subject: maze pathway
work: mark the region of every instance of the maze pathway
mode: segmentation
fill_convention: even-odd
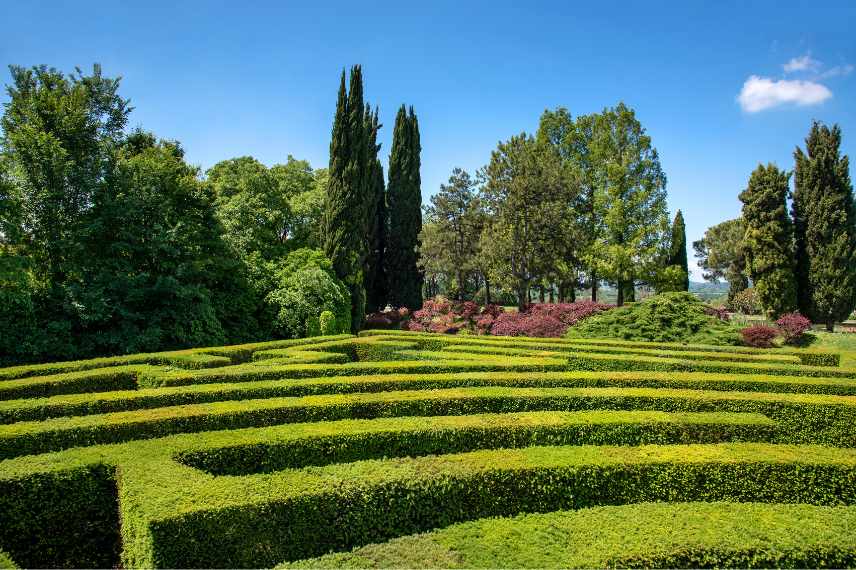
[[[281,564],[336,566],[461,566],[748,565],[843,566],[853,562],[852,508],[856,508],[856,370],[841,367],[836,354],[815,351],[546,339],[475,337],[372,331],[355,338],[348,335],[0,369],[0,556],[24,567],[271,567]],[[614,529],[594,541],[590,528]],[[535,536],[524,541],[496,537]]]

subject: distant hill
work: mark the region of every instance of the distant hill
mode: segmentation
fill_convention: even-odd
[[[706,282],[690,282],[689,291],[705,301],[709,301],[727,295],[729,288],[729,284],[725,282],[716,283]]]

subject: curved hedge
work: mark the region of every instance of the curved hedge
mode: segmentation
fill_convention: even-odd
[[[480,518],[595,508],[556,515],[560,528],[609,529],[601,553],[579,541],[571,550],[553,550],[547,517],[526,522],[523,559],[510,548],[491,555],[521,565],[655,565],[849,564],[855,551],[843,522],[827,523],[823,509],[843,513],[856,506],[856,370],[839,366],[838,355],[798,349],[774,350],[588,340],[505,338],[419,334],[392,331],[185,351],[0,370],[0,550],[22,567],[259,567],[337,552]],[[659,534],[633,528],[629,521],[644,515],[663,522]],[[490,522],[481,519],[461,537],[466,548],[479,549],[471,532]],[[352,556],[320,559],[344,564],[368,560],[363,549]],[[671,503],[688,501],[706,504],[687,514]],[[793,534],[785,530],[798,515],[807,523]],[[698,521],[710,521],[721,533],[713,535]],[[548,556],[524,561],[537,549]],[[755,535],[742,530],[757,521]],[[598,508],[620,504],[625,511]],[[636,504],[661,501],[661,507]]]

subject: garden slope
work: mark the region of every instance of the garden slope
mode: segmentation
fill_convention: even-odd
[[[399,332],[369,332],[357,337],[326,337],[0,370],[0,552],[22,567],[266,567],[307,558],[306,564],[358,565],[373,561],[396,565],[485,566],[648,565],[743,565],[765,536],[771,542],[756,562],[783,565],[851,565],[855,548],[845,532],[856,495],[856,370],[841,367],[834,352],[796,350],[761,351],[743,348],[568,339],[461,337]],[[536,541],[478,553],[477,542],[535,529]],[[644,532],[620,526],[639,516],[670,537],[673,548],[654,548]],[[600,555],[580,539],[593,526],[615,527]],[[698,523],[712,516],[729,522],[712,534]],[[790,536],[784,529],[801,518],[819,521]],[[753,518],[770,523],[751,535],[741,531]],[[402,558],[403,546],[427,558]],[[666,505],[633,505],[658,500]]]

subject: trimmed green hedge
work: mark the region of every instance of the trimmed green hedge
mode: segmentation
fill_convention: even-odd
[[[23,568],[109,568],[118,566],[120,554],[119,519],[114,467],[96,463],[71,469],[33,473],[14,479],[0,477],[0,545]]]
[[[222,401],[331,394],[368,393],[408,390],[429,390],[460,387],[481,387],[496,386],[530,388],[583,387],[634,387],[754,392],[856,395],[856,381],[840,379],[752,375],[716,375],[704,373],[635,371],[627,372],[479,372],[424,374],[397,374],[300,379],[287,381],[271,380],[240,382],[225,384],[205,384],[135,390],[62,395],[45,398],[0,401],[0,424],[22,421],[33,421],[65,416],[76,416]]]
[[[107,392],[115,390],[127,390],[136,388],[137,380],[142,368],[130,366],[117,367],[89,370],[46,376],[40,376],[4,381],[0,382],[0,401],[24,398],[35,398],[67,394],[89,393],[96,392]]]
[[[176,459],[185,464],[218,475],[243,475],[276,471],[283,469],[384,458],[466,452],[478,449],[517,448],[538,445],[629,445],[695,443],[714,443],[730,441],[775,441],[778,437],[776,424],[761,414],[719,413],[674,413],[643,411],[585,411],[581,412],[533,412],[457,416],[386,418],[371,420],[352,420],[292,425],[286,429],[254,430],[238,443],[206,445],[203,440],[196,449],[178,454]]]
[[[478,387],[439,390],[313,396],[218,402],[144,410],[52,419],[36,422],[22,422],[0,425],[0,459],[59,450],[76,446],[112,443],[154,438],[172,434],[355,418],[407,416],[458,415],[544,410],[588,410],[592,409],[682,411],[725,411],[761,413],[781,423],[781,441],[825,443],[842,446],[856,445],[856,398],[840,396],[748,393],[636,388],[533,388]]]
[[[123,511],[137,517],[147,510],[150,522],[142,533],[125,537],[125,566],[189,567],[256,567],[323,554],[477,518],[644,501],[721,501],[794,502],[823,505],[853,504],[856,499],[856,456],[853,451],[749,444],[724,444],[703,446],[582,447],[530,447],[525,449],[480,451],[457,455],[349,463],[299,471],[288,470],[262,476],[174,481],[182,496],[165,501],[155,499],[164,490],[151,488],[129,499]],[[124,484],[137,484],[144,475],[134,471]]]
[[[797,375],[815,377],[856,378],[856,369],[846,369],[815,366],[795,366],[759,363],[725,362],[719,363],[688,360],[676,358],[661,358],[642,356],[628,356],[587,353],[578,353],[568,356],[569,369],[576,370],[609,371],[633,370],[674,371],[697,371],[719,373],[787,375]]]
[[[277,569],[296,568],[499,568],[711,568],[843,568],[856,566],[856,510],[852,507],[820,507],[808,505],[787,505],[716,503],[657,503],[589,508],[575,511],[522,515],[511,518],[493,518],[458,524],[425,534],[405,537],[343,553],[281,565]]]

